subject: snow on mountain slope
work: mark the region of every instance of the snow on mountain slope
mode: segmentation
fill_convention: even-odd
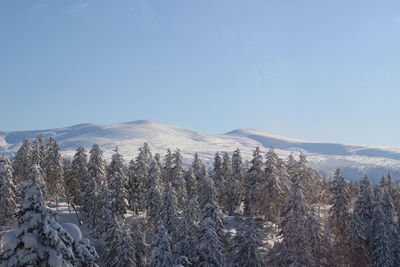
[[[185,129],[159,122],[142,120],[130,122],[106,125],[86,124],[80,124],[64,128],[30,131],[0,131],[0,150],[6,151],[9,155],[17,150],[24,138],[33,138],[42,133],[47,137],[53,136],[57,139],[65,155],[72,156],[77,147],[81,145],[89,149],[94,142],[98,144],[103,148],[106,158],[110,157],[115,147],[124,155],[126,160],[136,157],[138,148],[145,142],[149,144],[153,153],[159,152],[163,156],[167,148],[175,149],[180,147],[185,161],[189,162],[192,158],[194,153],[198,152],[202,159],[208,163],[212,162],[213,155],[216,151],[231,152],[237,148],[241,149],[244,159],[251,159],[252,151],[259,145],[265,152],[270,147],[274,147],[280,156],[285,157],[292,152],[297,153],[302,150],[307,156],[310,165],[325,173],[331,174],[337,166],[356,179],[367,173],[376,179],[388,171],[392,171],[395,175],[399,174],[400,160],[400,148],[393,148],[373,147],[327,143],[314,143],[280,136],[255,130],[241,129],[235,130],[225,134],[213,135]]]

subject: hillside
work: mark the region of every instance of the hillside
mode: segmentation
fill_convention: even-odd
[[[296,154],[301,151],[306,154],[310,164],[321,172],[330,175],[335,168],[340,167],[348,177],[348,179],[357,179],[366,174],[370,175],[374,180],[378,179],[384,172],[391,171],[396,179],[399,175],[400,159],[400,148],[380,147],[349,145],[330,143],[321,143],[304,141],[249,129],[239,129],[223,134],[213,135],[190,130],[154,121],[141,120],[130,122],[106,125],[86,124],[80,124],[63,128],[28,131],[0,131],[0,149],[11,155],[16,151],[24,138],[33,138],[42,133],[47,137],[53,136],[57,139],[65,155],[72,156],[76,148],[81,145],[89,148],[93,143],[97,143],[102,147],[107,158],[112,154],[112,150],[117,147],[127,160],[136,156],[138,147],[145,142],[149,144],[153,152],[159,152],[162,156],[167,148],[180,148],[186,161],[190,161],[194,153],[198,152],[207,163],[211,161],[216,151],[231,152],[237,148],[241,149],[244,159],[250,159],[255,146],[259,146],[265,151],[270,147],[274,147],[280,156],[286,157],[292,152]]]

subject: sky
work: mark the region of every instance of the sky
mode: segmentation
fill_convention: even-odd
[[[159,121],[208,133],[223,133],[239,128],[250,128],[310,141],[369,145],[400,146],[400,1],[384,1],[258,0],[62,0],[0,0],[0,130],[28,130],[63,127],[85,122],[105,124],[145,119]]]

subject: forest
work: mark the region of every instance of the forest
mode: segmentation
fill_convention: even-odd
[[[4,155],[0,158],[0,228],[1,232],[0,261],[2,266],[143,266],[159,267],[196,266],[202,267],[223,266],[247,267],[272,266],[400,266],[400,243],[398,219],[400,212],[400,187],[390,174],[383,174],[380,184],[372,184],[367,176],[357,182],[348,182],[338,169],[333,177],[322,177],[308,165],[306,157],[301,153],[299,157],[280,158],[271,147],[266,153],[255,146],[252,159],[243,159],[239,148],[215,153],[213,164],[204,164],[198,154],[194,154],[192,162],[184,162],[180,150],[166,149],[166,155],[154,154],[145,142],[136,155],[124,155],[135,158],[127,162],[116,147],[110,160],[105,160],[101,147],[95,143],[89,150],[79,146],[73,158],[64,157],[56,140],[39,135],[34,139],[25,139],[17,153],[9,158]],[[59,220],[68,215],[74,221]]]

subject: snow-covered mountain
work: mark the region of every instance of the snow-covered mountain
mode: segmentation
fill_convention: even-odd
[[[180,148],[186,161],[189,162],[196,151],[204,161],[211,163],[215,151],[231,152],[237,148],[241,149],[244,159],[250,159],[255,146],[260,146],[264,151],[273,146],[281,157],[285,157],[292,153],[296,154],[300,151],[306,154],[310,165],[316,168],[322,173],[331,174],[335,168],[340,167],[344,172],[348,179],[357,179],[366,173],[376,180],[384,173],[391,171],[395,178],[400,177],[400,148],[363,146],[326,143],[309,142],[280,136],[260,131],[245,129],[239,129],[223,134],[213,135],[185,129],[159,122],[142,120],[108,125],[80,124],[64,128],[29,131],[0,131],[0,149],[11,155],[19,148],[24,138],[34,138],[42,132],[46,137],[53,136],[57,139],[65,155],[72,156],[76,148],[81,145],[89,148],[94,143],[99,144],[104,150],[106,157],[110,157],[116,146],[127,160],[136,156],[138,148],[145,142],[149,144],[153,153],[157,152],[163,155],[167,148]]]

